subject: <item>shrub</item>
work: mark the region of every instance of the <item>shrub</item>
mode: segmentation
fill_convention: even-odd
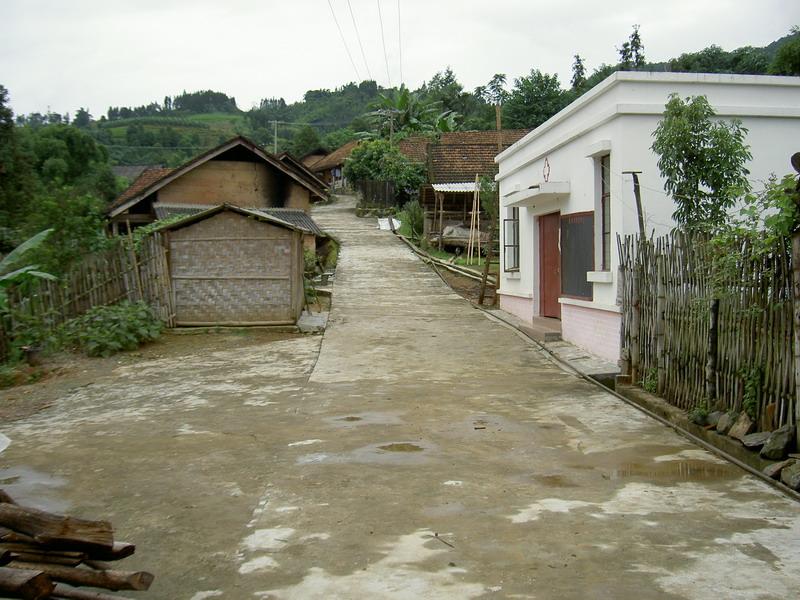
[[[78,347],[90,356],[109,356],[119,351],[136,349],[140,344],[156,339],[161,332],[162,324],[151,308],[143,302],[133,303],[126,301],[116,305],[96,307],[79,317],[71,320],[64,324],[62,332],[66,344]]]
[[[406,203],[403,207],[402,211],[397,215],[401,222],[401,233],[413,239],[418,239],[422,236],[424,224],[424,213],[419,201],[415,199]]]

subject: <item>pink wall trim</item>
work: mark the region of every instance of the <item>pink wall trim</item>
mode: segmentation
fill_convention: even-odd
[[[561,304],[562,330],[562,339],[586,350],[596,356],[615,363],[619,360],[620,352],[620,335],[621,315],[617,313],[567,304]]]
[[[529,323],[533,321],[533,299],[501,294],[499,296],[499,304],[501,309],[512,314]]]

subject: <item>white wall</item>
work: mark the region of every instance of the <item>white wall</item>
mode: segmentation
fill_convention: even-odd
[[[503,197],[510,192],[542,182],[545,157],[550,165],[549,182],[565,181],[570,183],[570,195],[564,200],[539,202],[533,207],[520,207],[520,272],[501,276],[500,293],[531,300],[530,313],[538,315],[538,228],[536,216],[559,210],[561,214],[597,210],[595,220],[596,263],[599,269],[599,197],[595,160],[586,156],[593,150],[601,154],[607,146],[611,157],[612,247],[611,283],[593,283],[594,300],[589,307],[613,311],[616,303],[616,268],[618,264],[615,236],[637,233],[638,227],[631,176],[621,174],[627,170],[643,171],[640,178],[647,233],[664,234],[672,228],[673,202],[664,192],[654,153],[650,149],[652,134],[659,122],[670,93],[675,92],[682,96],[705,95],[722,118],[740,118],[749,132],[745,141],[751,146],[753,158],[748,165],[755,190],[772,172],[780,176],[791,171],[789,156],[800,149],[800,78],[756,76],[648,73],[616,73],[498,156],[501,205],[509,204]],[[501,208],[501,218],[508,218],[508,209]]]

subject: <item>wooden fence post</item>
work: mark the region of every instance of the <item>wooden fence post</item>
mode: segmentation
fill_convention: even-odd
[[[717,399],[717,373],[718,339],[719,307],[720,303],[719,298],[713,298],[710,303],[708,337],[708,348],[705,372],[705,394],[709,407],[718,408],[715,404]]]
[[[656,312],[655,316],[656,340],[657,382],[657,394],[661,397],[664,393],[666,374],[665,345],[665,325],[666,293],[665,270],[665,257],[659,254],[656,258],[657,284]]]
[[[631,382],[635,384],[640,381],[640,310],[639,279],[639,269],[634,261],[632,272],[631,289],[631,308],[632,315],[630,329],[630,368]]]
[[[800,336],[800,223],[795,223],[795,229],[792,236],[792,286],[794,353],[794,365],[795,395],[794,399],[795,437],[796,449],[800,450],[800,384]],[[791,156],[791,163],[796,172],[800,174],[800,151]],[[796,206],[800,206],[800,177],[798,177],[795,189],[794,200]]]

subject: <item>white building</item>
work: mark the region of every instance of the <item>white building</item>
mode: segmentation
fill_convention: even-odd
[[[672,229],[673,202],[664,191],[655,156],[650,147],[670,93],[686,96],[705,95],[721,119],[739,118],[749,131],[746,138],[754,159],[747,165],[754,191],[772,173],[781,176],[792,171],[788,158],[800,149],[800,77],[667,73],[617,72],[496,157],[501,203],[501,254],[500,307],[530,322],[537,317],[561,318],[562,338],[614,362],[619,358],[620,309],[617,299],[618,258],[616,235],[636,234],[638,225],[632,178],[626,171],[639,171],[647,233],[663,234]]]

